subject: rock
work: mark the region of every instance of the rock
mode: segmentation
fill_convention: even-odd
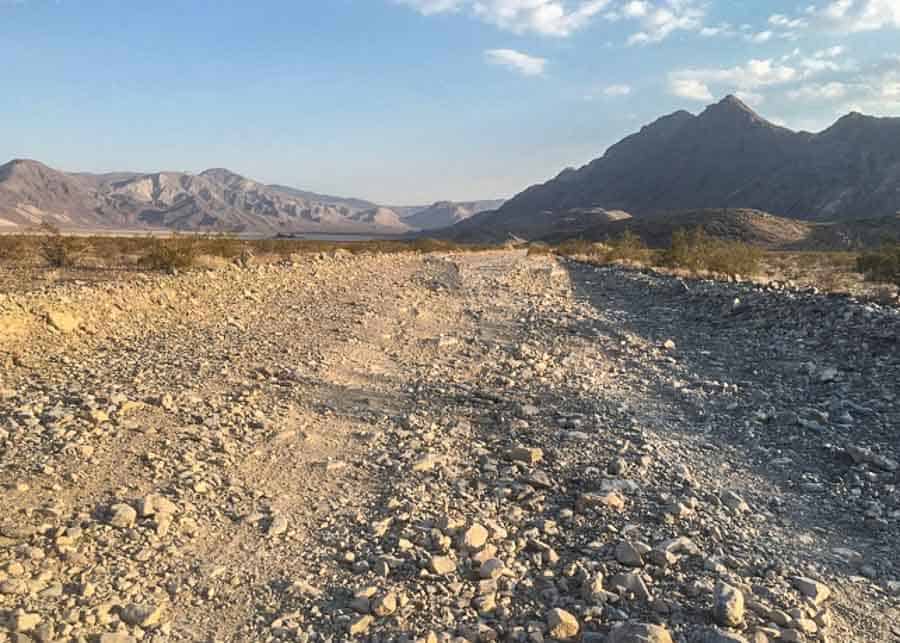
[[[489,535],[487,530],[481,524],[475,523],[467,529],[463,535],[463,545],[467,548],[473,550],[481,549],[487,542]]]
[[[116,632],[114,633],[103,633],[98,639],[98,643],[136,643],[136,639],[126,632]]]
[[[38,614],[24,612],[23,610],[19,610],[12,615],[11,624],[13,632],[27,632],[36,628],[42,621],[41,616]]]
[[[747,639],[739,634],[722,630],[716,627],[707,627],[691,633],[688,643],[748,643]]]
[[[723,582],[718,582],[715,588],[714,597],[713,615],[717,623],[726,627],[736,627],[743,622],[745,609],[743,593],[738,589]]]
[[[615,626],[611,631],[607,639],[606,643],[673,643],[671,636],[666,628],[655,624],[637,623]]]
[[[388,616],[396,611],[397,607],[397,595],[391,592],[387,592],[377,597],[372,603],[372,611],[376,616],[383,617]]]
[[[456,571],[457,566],[454,560],[445,556],[433,556],[430,561],[430,565],[431,571],[438,575],[447,575]]]
[[[412,466],[412,470],[416,472],[422,472],[429,471],[435,468],[439,462],[438,458],[432,455],[426,455],[416,460]]]
[[[351,636],[361,635],[366,633],[374,620],[371,615],[361,615],[350,622],[348,626],[348,631]]]
[[[617,491],[612,491],[605,493],[585,493],[580,495],[576,504],[577,509],[580,511],[587,509],[593,509],[599,507],[604,507],[612,509],[616,511],[622,511],[625,507],[625,498]]]
[[[633,594],[638,600],[647,601],[651,600],[652,596],[643,579],[639,574],[633,573],[621,573],[615,575],[609,579],[610,586],[614,588],[620,587]]]
[[[137,510],[140,517],[147,517],[159,514],[171,516],[178,514],[178,509],[177,505],[167,498],[159,494],[150,494],[139,500]]]
[[[289,525],[287,519],[281,515],[275,515],[272,519],[268,529],[267,534],[270,538],[276,537],[283,534],[287,531]]]
[[[62,311],[52,311],[47,314],[47,320],[51,327],[62,333],[66,334],[76,331],[81,324],[81,320],[73,314]]]
[[[505,569],[504,563],[498,559],[493,558],[482,563],[479,569],[479,574],[482,579],[495,579],[502,575]]]
[[[812,579],[805,577],[795,576],[790,579],[793,586],[804,596],[811,599],[816,606],[820,605],[830,597],[832,591],[825,585]]]
[[[539,448],[529,448],[520,446],[509,449],[506,453],[506,457],[510,460],[527,463],[528,464],[535,464],[543,459],[543,451]]]
[[[634,545],[627,541],[620,541],[616,547],[615,551],[615,555],[618,562],[626,566],[639,567],[643,565],[643,560],[641,555]]]
[[[730,509],[738,513],[750,512],[750,507],[741,496],[732,491],[729,490],[722,493],[720,497],[722,502]]]
[[[120,614],[121,620],[127,624],[133,626],[137,626],[145,629],[159,625],[162,615],[162,607],[146,604],[138,604],[132,603],[123,608]]]
[[[578,621],[574,615],[562,609],[556,608],[549,612],[546,619],[549,635],[554,639],[564,641],[576,637],[580,629]]]
[[[135,509],[126,503],[118,503],[110,506],[110,512],[108,521],[110,525],[119,528],[129,528],[135,525],[137,517],[137,513]]]

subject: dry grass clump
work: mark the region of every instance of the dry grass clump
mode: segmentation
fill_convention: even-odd
[[[557,252],[562,255],[585,258],[593,263],[603,264],[616,263],[646,264],[652,262],[653,253],[636,234],[627,230],[618,236],[608,239],[604,242],[593,242],[582,240],[569,240],[558,245]]]
[[[734,276],[758,273],[764,253],[762,249],[742,242],[721,239],[709,236],[701,226],[690,230],[679,229],[674,232],[670,248],[661,257],[662,264],[669,267],[685,269],[694,273],[709,272]]]
[[[884,244],[879,250],[862,254],[857,259],[856,267],[858,272],[864,275],[867,280],[884,283],[890,283],[900,286],[900,243]]]

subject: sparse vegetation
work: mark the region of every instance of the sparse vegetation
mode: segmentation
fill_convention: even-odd
[[[661,258],[663,265],[685,269],[697,274],[703,271],[731,275],[748,275],[758,272],[764,251],[757,247],[742,242],[719,239],[711,236],[700,226],[691,230],[678,229],[673,234],[670,248],[664,252]]]
[[[857,259],[857,269],[867,280],[894,284],[900,286],[900,243],[889,243],[882,246],[879,250],[862,254]]]
[[[636,234],[627,230],[618,236],[608,239],[603,242],[593,242],[582,240],[572,240],[561,243],[557,249],[558,253],[565,256],[578,256],[585,257],[593,262],[605,264],[610,263],[638,263],[642,264],[650,262],[653,253]]]
[[[49,267],[57,269],[66,268],[74,266],[79,257],[89,250],[89,245],[81,238],[62,234],[59,228],[49,223],[45,223],[40,226],[37,249],[39,255]]]

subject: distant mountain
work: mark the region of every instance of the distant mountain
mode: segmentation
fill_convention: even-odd
[[[191,231],[234,232],[265,234],[340,233],[371,234],[402,234],[450,225],[486,208],[497,207],[502,201],[442,202],[433,205],[391,209],[366,200],[325,195],[280,185],[266,185],[222,168],[212,168],[198,174],[179,172],[140,173],[116,172],[102,174],[64,173],[33,160],[15,160],[0,166],[0,229],[35,225],[47,221],[65,228],[94,229],[169,229]]]
[[[697,116],[681,111],[665,116],[609,148],[603,156],[578,169],[567,169],[546,183],[530,187],[493,212],[477,215],[452,227],[445,235],[464,240],[502,239],[511,236],[539,238],[564,231],[570,220],[573,231],[591,226],[591,214],[600,211],[625,211],[637,219],[664,212],[718,208],[748,208],[800,220],[844,220],[891,216],[900,211],[900,118],[876,118],[853,113],[819,134],[795,132],[765,120],[737,98],[730,95]]]
[[[413,228],[421,230],[428,230],[449,227],[478,213],[499,208],[505,202],[501,200],[486,200],[482,201],[463,202],[441,201],[426,207],[408,209],[402,216],[403,222]]]

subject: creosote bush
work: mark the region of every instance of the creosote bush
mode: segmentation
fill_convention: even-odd
[[[89,246],[83,238],[66,235],[62,234],[59,228],[49,223],[45,223],[40,226],[37,246],[38,254],[49,267],[56,269],[69,268],[74,266],[79,258],[89,250]]]
[[[701,226],[691,230],[677,229],[673,234],[670,248],[662,254],[662,263],[667,266],[697,272],[705,271],[730,275],[744,275],[756,273],[759,269],[763,254],[761,249],[742,242],[720,239],[709,236]]]
[[[900,243],[885,243],[878,251],[861,254],[857,260],[857,271],[864,275],[867,280],[894,284],[900,286]]]

